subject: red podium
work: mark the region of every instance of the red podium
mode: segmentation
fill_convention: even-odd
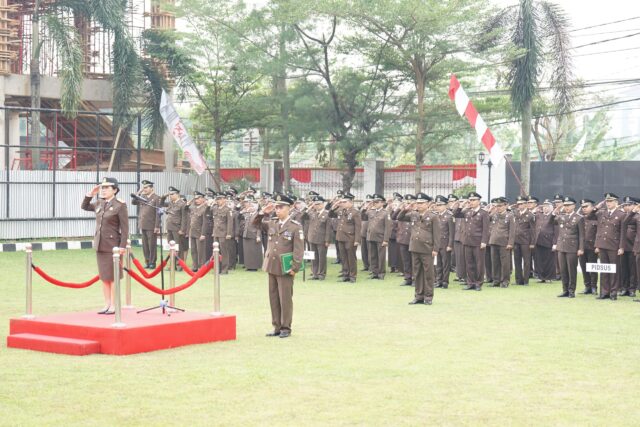
[[[74,313],[44,316],[28,319],[17,318],[10,320],[10,334],[7,338],[7,347],[74,355],[86,355],[96,353],[116,355],[125,355],[171,348],[188,345],[231,340],[236,340],[236,318],[232,315],[213,315],[200,313],[178,312],[167,316],[158,311],[137,314],[134,310],[122,310],[122,320],[125,326],[114,327],[114,316],[92,313]]]

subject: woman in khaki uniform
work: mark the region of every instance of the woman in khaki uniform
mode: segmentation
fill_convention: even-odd
[[[125,202],[115,197],[119,191],[118,182],[115,178],[105,178],[102,182],[86,194],[81,206],[83,210],[95,212],[96,216],[96,228],[93,245],[97,252],[97,260],[99,276],[103,283],[103,290],[105,306],[98,314],[114,314],[114,290],[113,247],[120,247],[120,255],[124,254],[129,233],[128,212]],[[100,194],[96,201],[91,200]]]

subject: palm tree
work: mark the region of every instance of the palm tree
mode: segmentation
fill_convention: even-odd
[[[62,81],[61,108],[67,117],[74,117],[81,106],[81,87],[84,76],[83,71],[83,50],[81,37],[69,17],[81,17],[87,20],[93,20],[104,29],[113,33],[113,42],[111,48],[111,56],[113,63],[113,119],[115,127],[122,129],[128,126],[131,122],[135,102],[142,93],[152,93],[159,100],[162,87],[166,87],[166,82],[152,65],[151,61],[140,57],[126,25],[125,16],[127,2],[120,0],[58,0],[42,4],[42,0],[35,0],[32,18],[32,44],[30,70],[32,119],[31,134],[36,138],[35,145],[39,145],[39,129],[40,87],[40,55],[41,43],[39,36],[41,24],[45,26],[48,34],[55,44],[60,60],[61,67],[58,73]],[[153,115],[146,121],[154,125],[161,123],[156,119],[159,115],[158,108],[145,108],[146,114]]]
[[[569,111],[572,104],[572,59],[570,51],[569,20],[561,7],[551,2],[538,0],[519,0],[519,4],[505,8],[484,25],[484,33],[489,35],[483,46],[504,42],[510,43],[522,53],[509,60],[510,64],[507,76],[513,112],[521,118],[522,143],[521,166],[521,175],[522,191],[528,194],[530,185],[530,150],[532,127],[532,104],[537,95],[544,71],[549,70],[550,74],[549,83],[553,91],[555,108],[561,113]]]

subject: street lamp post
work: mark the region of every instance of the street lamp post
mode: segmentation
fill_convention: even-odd
[[[493,165],[493,164],[490,157],[487,159],[487,163],[484,163],[485,158],[486,156],[484,152],[479,152],[478,157],[480,164],[484,166],[485,164],[488,168],[488,188],[487,195],[488,201],[490,204],[491,200],[491,169]]]

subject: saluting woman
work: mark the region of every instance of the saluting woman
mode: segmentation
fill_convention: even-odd
[[[105,306],[98,314],[114,314],[114,294],[113,247],[119,247],[122,256],[125,252],[129,231],[127,206],[124,201],[115,198],[119,190],[117,178],[104,178],[102,182],[85,195],[81,206],[83,210],[96,212],[96,228],[93,245],[97,252],[97,260],[99,276],[103,284],[103,290]],[[92,201],[95,196],[99,196],[96,200]]]

